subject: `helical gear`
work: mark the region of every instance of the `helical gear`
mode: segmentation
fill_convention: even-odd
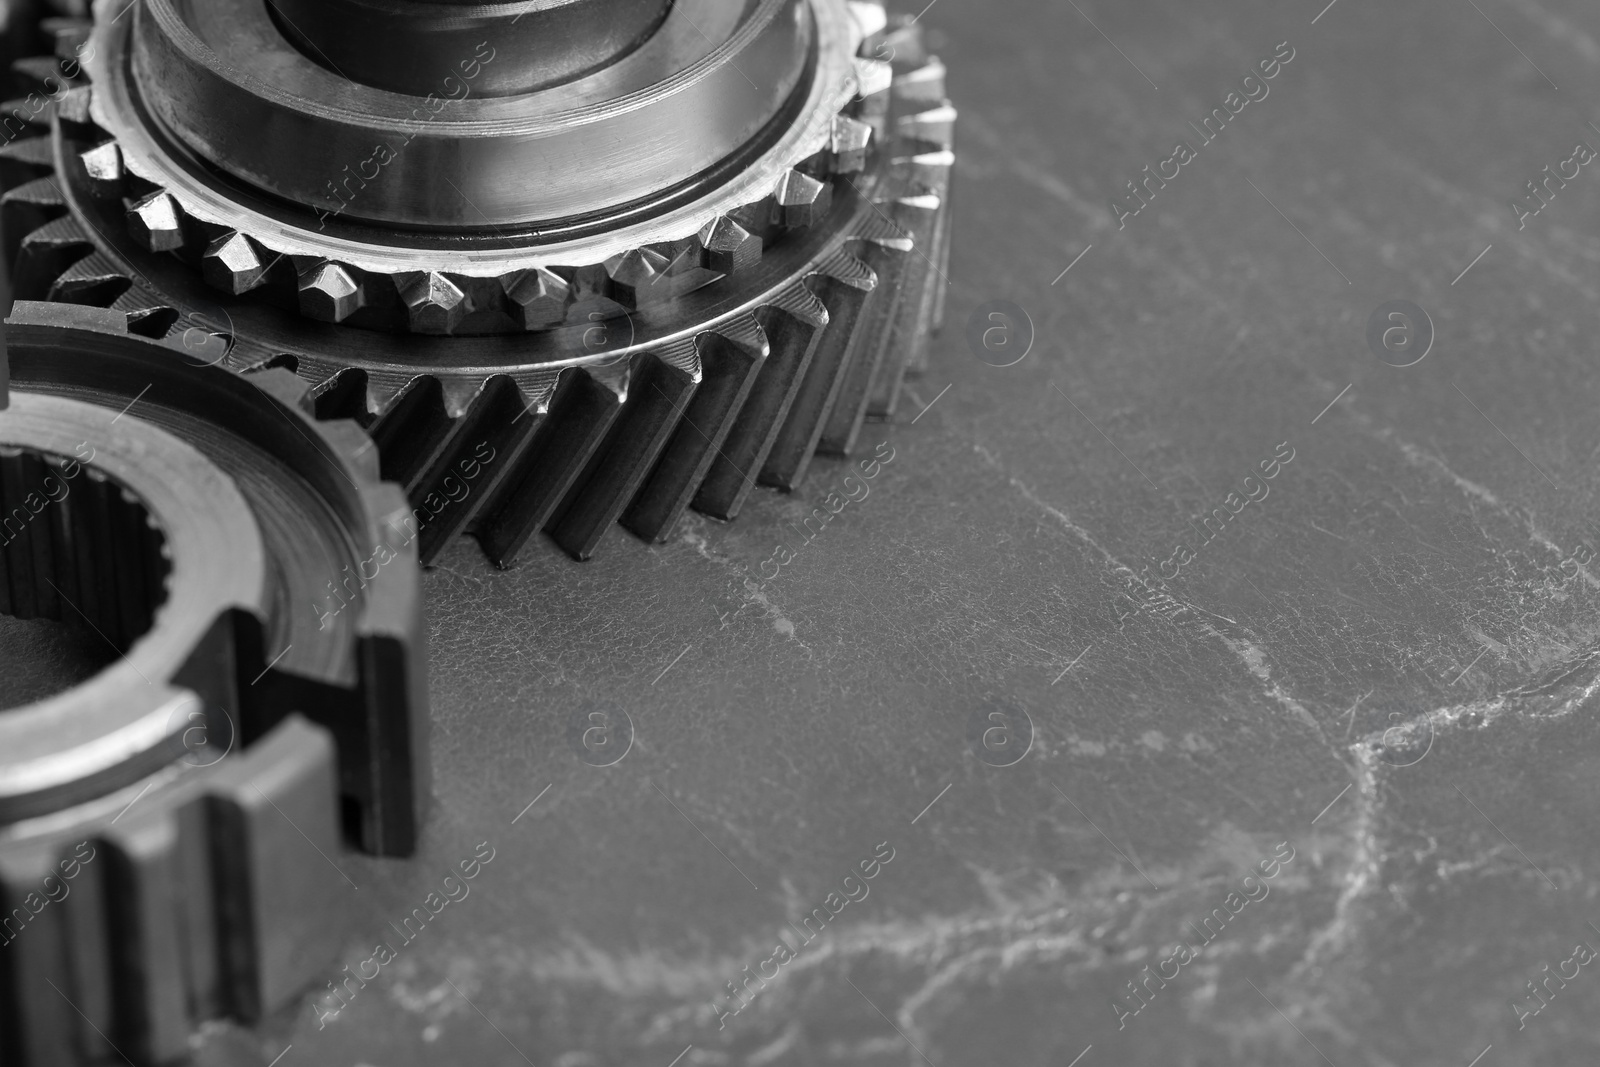
[[[34,116],[29,133],[0,149],[4,222],[18,296],[112,307],[127,314],[131,329],[154,337],[213,336],[222,364],[241,371],[268,365],[289,367],[315,387],[319,414],[357,419],[380,445],[383,476],[404,485],[421,528],[420,557],[429,562],[457,533],[474,533],[492,560],[505,566],[541,528],[574,557],[586,558],[615,520],[647,540],[665,540],[685,507],[732,519],[756,482],[786,490],[797,487],[814,453],[847,454],[865,419],[892,416],[905,373],[918,369],[942,312],[948,244],[948,194],[954,112],[944,96],[944,67],[922,48],[920,27],[873,4],[805,0],[818,27],[818,46],[847,47],[844,79],[812,94],[826,103],[807,120],[790,118],[793,147],[777,172],[761,177],[763,200],[738,200],[738,174],[701,195],[719,210],[701,218],[684,206],[681,231],[656,218],[587,235],[579,243],[607,253],[586,264],[546,260],[508,289],[501,274],[490,288],[500,325],[464,336],[478,305],[459,278],[399,245],[385,251],[415,264],[411,304],[367,300],[367,279],[349,273],[354,261],[284,255],[264,272],[292,270],[288,287],[263,283],[235,296],[212,286],[223,269],[251,271],[267,250],[253,228],[213,218],[186,195],[148,185],[145,149],[130,149],[131,135],[101,126],[122,114],[81,71],[110,61],[109,43]],[[56,58],[23,66],[41,79],[113,32],[60,22]],[[359,329],[353,313],[334,325],[339,301],[423,311],[422,334],[390,318]],[[514,290],[540,311],[517,327],[501,298]],[[759,238],[760,256],[725,220]],[[130,34],[144,15],[142,4],[121,25]],[[755,202],[767,229],[739,213]],[[293,307],[269,297],[293,292]],[[637,240],[655,226],[660,240]]]

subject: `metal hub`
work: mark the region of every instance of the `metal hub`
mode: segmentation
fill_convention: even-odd
[[[415,527],[398,491],[373,477],[370,444],[352,423],[316,423],[300,409],[308,390],[291,375],[279,370],[247,378],[188,362],[172,349],[128,333],[125,317],[114,312],[22,302],[10,320],[11,403],[0,415],[0,487],[8,504],[0,553],[0,609],[13,616],[83,624],[124,655],[88,682],[33,704],[0,712],[0,824],[33,817],[118,789],[185,755],[182,707],[199,704],[244,736],[261,733],[292,707],[328,725],[345,745],[346,783],[358,839],[375,852],[406,853],[413,842],[420,813],[414,787],[427,777],[413,720],[426,716],[421,664],[377,649],[420,642],[415,574],[393,563],[414,557]],[[382,553],[392,560],[347,588],[344,579]],[[373,747],[397,756],[374,772]],[[399,669],[376,667],[373,657],[392,656]]]
[[[284,36],[314,61],[352,81],[397,93],[419,96],[440,92],[447,79],[461,79],[460,58],[474,56],[481,41],[492,40],[500,56],[473,80],[474,95],[501,96],[528,92],[567,82],[611,64],[638,47],[656,31],[673,5],[671,0],[507,0],[483,4],[468,0],[272,0],[267,7]]]
[[[814,46],[814,26],[806,0],[755,0],[746,12],[724,0],[681,0],[641,45],[577,81],[490,96],[480,87],[498,71],[537,70],[551,42],[524,55],[519,40],[570,9],[602,11],[610,4],[530,5],[540,10],[519,21],[493,6],[491,18],[516,36],[512,41],[467,28],[458,42],[427,27],[455,23],[415,17],[414,9],[457,6],[397,2],[374,39],[346,35],[336,53],[361,52],[372,69],[400,72],[405,92],[376,87],[369,78],[347,76],[339,62],[293,46],[262,0],[141,0],[124,26],[104,25],[104,55],[90,65],[100,83],[126,51],[131,86],[143,112],[176,147],[256,190],[311,211],[413,228],[491,231],[496,227],[538,228],[575,217],[589,218],[655,198],[688,182],[770,134],[768,128],[801,86]],[[321,4],[317,38],[366,4]],[[433,60],[418,68],[380,47],[392,37],[400,48],[424,49]]]

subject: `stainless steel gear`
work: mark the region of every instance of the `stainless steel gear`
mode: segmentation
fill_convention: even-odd
[[[130,334],[119,311],[19,302],[9,322],[9,403],[0,418],[0,612],[79,624],[122,656],[95,676],[63,692],[0,712],[0,1061],[57,1067],[122,1055],[153,1064],[184,1055],[193,1027],[216,1016],[255,1020],[281,1006],[319,973],[338,944],[349,888],[337,866],[342,833],[371,852],[406,855],[413,847],[427,785],[427,718],[418,579],[408,509],[399,488],[379,482],[371,444],[355,424],[312,418],[307,385],[281,369],[243,376],[197,365],[179,350]]]
[[[686,506],[731,519],[754,483],[794,489],[815,452],[847,453],[864,419],[890,417],[906,370],[917,367],[942,310],[953,111],[944,97],[943,66],[923,50],[918,27],[871,4],[828,0],[756,0],[744,5],[675,3],[643,39],[579,34],[596,66],[574,76],[520,60],[483,92],[416,119],[417,87],[393,71],[343,71],[328,30],[378,2],[328,4],[324,18],[256,19],[243,38],[293,52],[278,83],[224,45],[222,15],[151,0],[130,10],[103,4],[97,26],[62,25],[57,58],[82,55],[80,75],[57,96],[37,133],[0,148],[3,212],[18,295],[115,307],[149,336],[214,335],[221,362],[237,370],[286,365],[316,386],[319,413],[361,420],[381,447],[383,474],[408,490],[427,562],[455,535],[470,531],[502,566],[541,528],[574,556],[586,558],[615,519],[646,539],[665,539]],[[396,147],[329,194],[325,175],[345,173],[342,153],[373,135]],[[238,114],[302,134],[273,148],[241,133]],[[432,38],[395,13],[387,25],[419,50]],[[486,5],[483,17],[507,23],[519,4]],[[501,61],[457,63],[456,83]],[[391,0],[397,13],[430,6]]]

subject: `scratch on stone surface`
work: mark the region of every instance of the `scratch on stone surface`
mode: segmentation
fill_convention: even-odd
[[[1315,733],[1325,744],[1329,741],[1314,716],[1273,677],[1265,651],[1249,639],[1231,637],[1211,627],[1216,636],[1225,643],[1246,668],[1261,684],[1264,690],[1271,699],[1292,714]]]
[[[1103,559],[1118,569],[1132,571],[1108,550],[1097,542],[1089,532],[1072,520],[1068,514],[1044,501],[1030,488],[1018,478],[1008,475],[995,455],[978,443],[972,446],[990,465],[1007,477],[1009,483],[1029,502],[1053,518],[1075,537],[1101,555]]]
[[[1012,173],[1049,196],[1073,209],[1097,232],[1111,228],[1111,221],[1104,207],[1081,196],[1069,186],[1047,170],[1021,158],[1014,146],[982,122],[972,124],[972,130],[967,136],[988,144],[995,150],[989,158],[1004,162]]]
[[[1439,457],[1399,437],[1388,429],[1376,431],[1377,437],[1395,442],[1409,462],[1418,467],[1444,476],[1466,494],[1487,504],[1503,516],[1519,518],[1526,526],[1529,538],[1542,547],[1565,559],[1567,553],[1540,529],[1534,518],[1503,502],[1489,489],[1456,473]],[[1586,585],[1594,589],[1600,589],[1600,582],[1586,566],[1581,566],[1579,572]]]
[[[1111,225],[1104,208],[1085,199],[1049,172],[1017,158],[1011,158],[1012,171],[1025,181],[1073,209],[1086,218],[1094,231],[1100,232],[1110,229]]]
[[[694,548],[701,557],[722,567],[730,569],[738,576],[742,576],[745,570],[730,558],[714,551],[704,533],[694,527],[700,524],[692,516],[687,516],[680,540]]]
[[[1445,478],[1466,494],[1489,505],[1504,515],[1515,515],[1514,509],[1504,503],[1488,488],[1458,474],[1440,457],[1402,438],[1391,428],[1377,425],[1372,417],[1353,405],[1346,408],[1346,416],[1375,438],[1398,447],[1405,459],[1414,466]]]
[[[1214,828],[1189,859],[1159,872],[1171,889],[1152,895],[1118,862],[1068,883],[1047,870],[993,870],[967,862],[983,896],[953,913],[896,915],[884,909],[832,927],[794,951],[792,959],[752,995],[736,1019],[720,1019],[725,986],[772,952],[773,942],[785,927],[780,915],[770,931],[751,934],[737,947],[699,952],[600,946],[573,932],[554,950],[502,945],[492,955],[501,976],[584,993],[585,999],[610,1001],[612,1031],[638,1048],[679,1048],[691,1040],[713,1052],[722,1036],[773,1053],[822,1034],[803,1032],[812,1013],[804,1009],[852,976],[913,1043],[936,1043],[949,1018],[949,1005],[965,1000],[972,989],[1041,974],[1084,994],[1128,976],[1181,933],[1183,915],[1212,906],[1277,838],[1225,823]],[[1280,944],[1290,928],[1270,926],[1208,944],[1199,971],[1216,979],[1223,967],[1239,965]],[[1273,892],[1302,893],[1313,887],[1308,873],[1289,873]],[[875,1018],[866,1005],[852,999],[846,1010]],[[892,909],[895,905],[867,899],[864,908]],[[720,1034],[718,1022],[726,1022],[733,1035]]]
[[[1355,909],[1362,896],[1377,877],[1382,854],[1376,831],[1378,811],[1376,756],[1366,738],[1354,745],[1356,779],[1355,814],[1350,824],[1351,853],[1330,922],[1313,935],[1300,959],[1286,976],[1285,982],[1295,982],[1308,973],[1317,969],[1325,958],[1341,950],[1358,936],[1359,919]]]
[[[745,589],[747,600],[760,606],[764,613],[763,617],[770,619],[775,630],[780,634],[794,641],[809,653],[811,649],[798,638],[795,625],[785,614],[781,608],[773,602],[764,589]]]
[[[995,901],[955,915],[881,920],[863,920],[835,932],[830,928],[813,943],[804,943],[768,989],[757,994],[749,1007],[771,1022],[785,1017],[784,1000],[805,992],[802,976],[812,971],[847,972],[859,959],[885,958],[923,971],[928,975],[895,1012],[909,1035],[917,1036],[916,1010],[946,985],[977,973],[970,968],[979,960],[995,960],[1009,969],[1025,961],[1056,960],[1077,956],[1085,967],[1097,967],[1085,931],[1094,924],[1077,920],[1063,887],[1052,879],[1040,890]],[[590,984],[628,1001],[663,994],[676,1002],[642,1020],[641,1045],[685,1036],[691,1028],[716,1027],[717,1012],[712,1003],[726,981],[739,976],[743,967],[771,954],[772,945],[757,937],[739,954],[687,959],[654,952],[609,953],[575,935],[564,950],[507,962],[543,981]],[[1128,885],[1127,876],[1118,867],[1093,880],[1085,890],[1090,900],[1114,901]]]
[[[1203,632],[1221,641],[1262,685],[1267,695],[1281,707],[1287,710],[1315,733],[1326,744],[1327,739],[1313,715],[1273,678],[1265,651],[1249,639],[1229,636],[1204,619],[1199,619],[1198,624]],[[1140,581],[1136,571],[1122,562],[1065,512],[1043,500],[1020,479],[1007,474],[994,454],[975,442],[973,448],[991,465],[1007,477],[1009,483],[1030,503],[1055,519],[1076,538],[1099,553],[1115,572],[1128,574]],[[1174,596],[1175,601],[1191,611],[1230,621],[1196,606]]]
[[[1330,923],[1311,939],[1303,956],[1287,977],[1292,981],[1310,972],[1355,940],[1360,920],[1355,911],[1360,900],[1376,883],[1382,851],[1376,835],[1380,801],[1378,793],[1385,764],[1381,756],[1389,728],[1370,732],[1347,747],[1354,757],[1357,780],[1357,805],[1350,832],[1354,846]],[[1435,743],[1442,732],[1459,726],[1484,731],[1508,714],[1520,710],[1544,720],[1566,717],[1587,704],[1600,689],[1600,649],[1592,649],[1552,672],[1549,681],[1520,686],[1486,699],[1440,706],[1410,718],[1399,727],[1410,731],[1425,723]],[[1549,696],[1563,687],[1569,693],[1553,707],[1541,710],[1525,707],[1526,699]],[[1569,681],[1573,674],[1588,669],[1592,675],[1573,692]]]
[[[707,537],[687,523],[679,539],[694,548],[701,557],[729,570],[738,582],[743,596],[747,604],[754,604],[762,609],[764,618],[771,620],[774,628],[778,633],[793,640],[809,653],[811,649],[797,638],[795,624],[767,593],[765,587],[754,583],[746,584],[747,574],[745,568],[728,557],[718,554],[713,550]]]
[[[1489,489],[1465,478],[1455,472],[1440,458],[1429,453],[1417,446],[1394,437],[1395,442],[1410,463],[1416,466],[1443,474],[1464,492],[1502,511],[1509,510]]]

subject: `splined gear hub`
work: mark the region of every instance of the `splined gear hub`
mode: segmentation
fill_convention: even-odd
[[[953,112],[944,97],[942,64],[924,51],[915,20],[890,20],[879,5],[841,0],[537,0],[475,5],[409,0],[138,0],[101,0],[93,24],[59,24],[57,61],[24,70],[65,80],[38,133],[0,149],[18,295],[114,307],[152,337],[200,330],[215,336],[231,369],[286,365],[315,386],[320,413],[361,420],[380,444],[383,474],[406,487],[420,526],[424,562],[459,532],[471,533],[503,565],[541,528],[582,559],[616,519],[646,539],[664,540],[686,506],[731,519],[754,483],[794,489],[814,452],[848,453],[864,418],[888,418],[942,311]]]
[[[185,1054],[193,1027],[215,1016],[254,1020],[282,1006],[325,968],[340,942],[350,888],[338,866],[341,837],[380,855],[411,852],[427,787],[427,716],[420,592],[407,505],[397,487],[379,482],[371,443],[356,425],[312,418],[307,385],[281,369],[243,376],[196,365],[173,348],[130,334],[121,312],[19,302],[9,322],[10,404],[0,412],[0,611],[76,624],[123,655],[82,685],[0,713],[0,1061],[25,1067],[58,1067],[123,1055],[163,1064]]]

